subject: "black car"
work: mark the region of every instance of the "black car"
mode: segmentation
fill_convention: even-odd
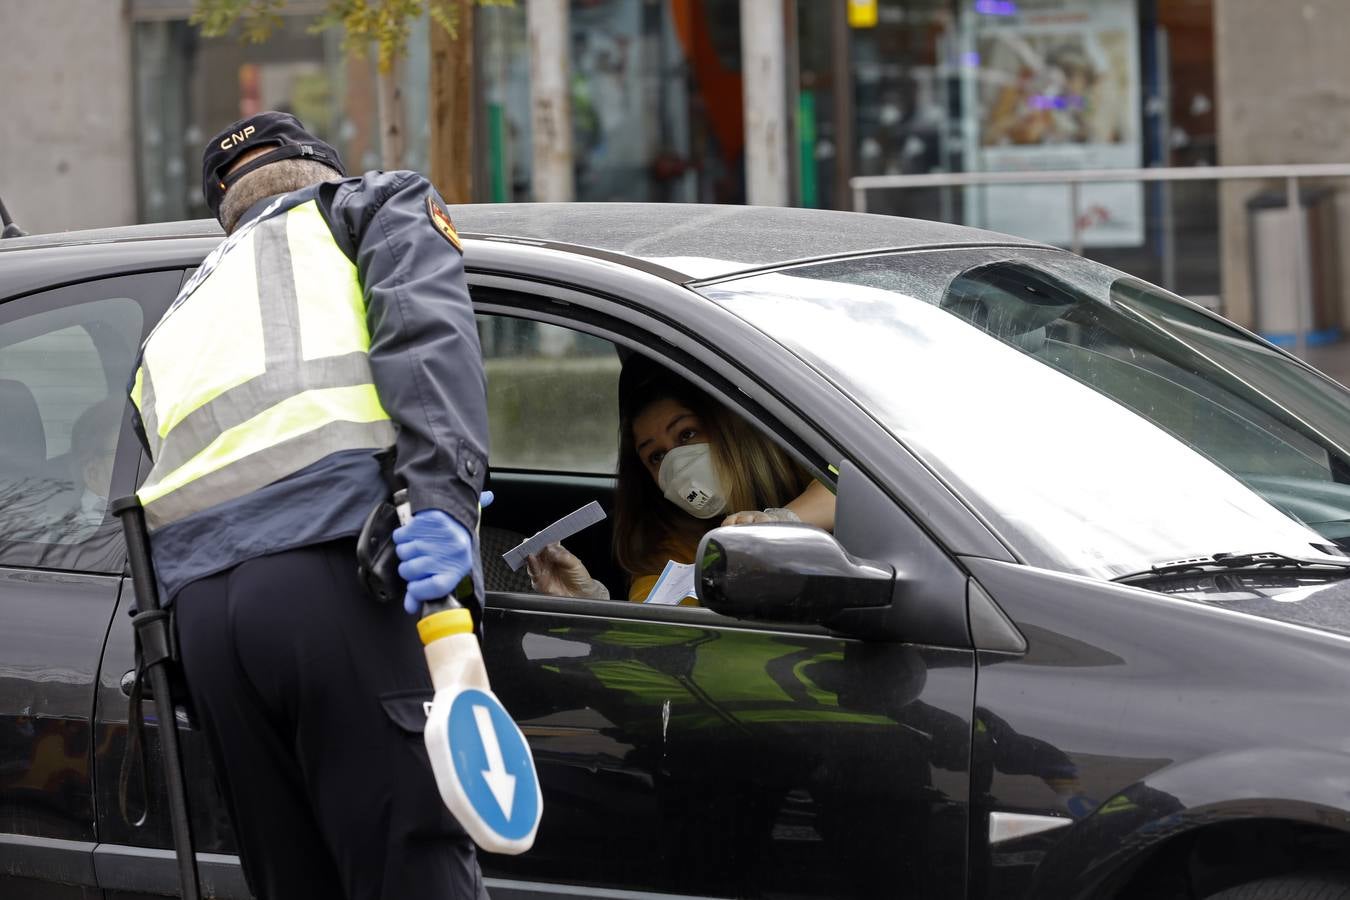
[[[1243,897],[1350,896],[1350,393],[1293,357],[1197,307],[1138,280],[1059,250],[973,229],[886,217],[785,209],[620,205],[494,205],[457,209],[488,372],[493,452],[484,540],[489,589],[484,653],[496,690],[532,744],[546,802],[535,848],[521,857],[482,857],[494,897]],[[103,499],[130,493],[148,466],[124,418],[103,446],[86,446],[92,411],[120,404],[138,346],[188,275],[221,238],[215,223],[176,223],[0,241],[0,898],[118,898],[174,893],[176,874],[159,771],[124,767],[132,654],[124,548]],[[644,353],[694,381],[763,430],[838,494],[834,535],[791,524],[718,529],[704,543],[697,608],[541,596],[495,555],[592,498],[612,505],[619,351]],[[201,865],[208,896],[247,897],[229,824],[191,710],[179,712]],[[567,542],[617,598],[626,595],[605,523]],[[390,712],[416,732],[419,709]]]

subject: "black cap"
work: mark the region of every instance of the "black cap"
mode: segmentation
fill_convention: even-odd
[[[211,139],[203,152],[203,195],[212,214],[217,216],[224,195],[230,185],[249,172],[268,164],[290,158],[304,157],[328,166],[344,177],[346,173],[337,151],[328,144],[309,133],[297,118],[287,113],[269,111],[243,119],[229,126]],[[255,148],[273,146],[275,151],[264,154],[226,175],[231,165],[243,154]]]

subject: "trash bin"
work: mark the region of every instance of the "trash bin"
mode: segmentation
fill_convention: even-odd
[[[1250,242],[1249,260],[1257,331],[1272,343],[1289,348],[1297,345],[1301,326],[1307,346],[1320,346],[1340,340],[1339,301],[1340,278],[1337,239],[1336,192],[1330,188],[1308,188],[1300,190],[1298,214],[1303,217],[1304,239],[1302,259],[1295,260],[1294,221],[1287,206],[1287,196],[1284,190],[1262,191],[1247,201]],[[1299,271],[1300,266],[1303,289],[1309,293],[1311,315],[1301,324],[1300,302]]]

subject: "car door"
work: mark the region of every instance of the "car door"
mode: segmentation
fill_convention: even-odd
[[[915,641],[851,639],[815,626],[733,620],[708,610],[541,596],[517,590],[489,590],[484,652],[494,686],[531,743],[543,788],[545,811],[535,847],[522,857],[482,857],[490,886],[521,896],[551,896],[550,885],[582,885],[627,897],[654,890],[690,896],[822,897],[871,896],[909,892],[932,897],[964,897],[973,670],[965,623],[965,580],[959,569],[859,467],[839,459],[802,459],[826,479],[828,463],[840,470],[837,535],[846,548],[861,556],[908,560],[926,607],[957,625],[945,635],[915,631]],[[498,496],[484,523],[526,535],[590,498],[608,505],[617,421],[613,409],[619,362],[607,340],[650,354],[668,345],[654,334],[625,329],[622,338],[589,313],[537,315],[538,299],[476,290],[481,309],[493,431],[492,487]],[[605,526],[568,544],[619,597],[626,585],[605,554]],[[778,435],[797,447],[800,435]]]
[[[92,853],[93,871],[101,888],[115,892],[119,900],[136,900],[176,893],[178,880],[165,785],[159,753],[158,726],[153,695],[146,684],[143,710],[146,765],[143,773],[137,756],[128,758],[128,703],[135,663],[131,613],[135,598],[129,577],[124,577],[115,612],[107,626],[96,691],[93,761],[98,842]],[[226,806],[203,734],[197,728],[183,692],[178,698],[178,729],[202,889],[223,900],[247,900],[251,897],[236,855],[236,845]],[[137,347],[159,320],[192,268],[167,273],[167,291],[144,297],[145,323]],[[148,471],[149,461],[136,437],[128,430],[123,438],[123,450],[132,458],[127,479],[116,484],[112,497],[129,496]],[[132,373],[132,360],[118,376],[118,392],[124,392]]]
[[[171,271],[89,281],[0,302],[0,577],[0,876],[0,896],[89,897],[96,883],[92,852],[99,837],[92,765],[98,739],[94,733],[95,683],[102,648],[118,599],[125,554],[117,524],[103,509],[107,497],[131,489],[138,461],[121,398],[150,308],[167,303],[181,280],[181,272]]]

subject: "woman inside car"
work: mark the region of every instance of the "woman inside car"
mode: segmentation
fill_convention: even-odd
[[[835,496],[784,451],[741,418],[665,368],[636,354],[626,361],[619,378],[620,438],[614,518],[614,551],[617,562],[629,576],[628,600],[645,601],[667,562],[692,563],[701,537],[714,527],[772,522],[801,522],[833,531]],[[559,544],[553,544],[526,560],[534,590],[555,595],[609,599],[608,589],[592,578],[582,562]],[[681,605],[696,605],[694,598],[686,598]]]

